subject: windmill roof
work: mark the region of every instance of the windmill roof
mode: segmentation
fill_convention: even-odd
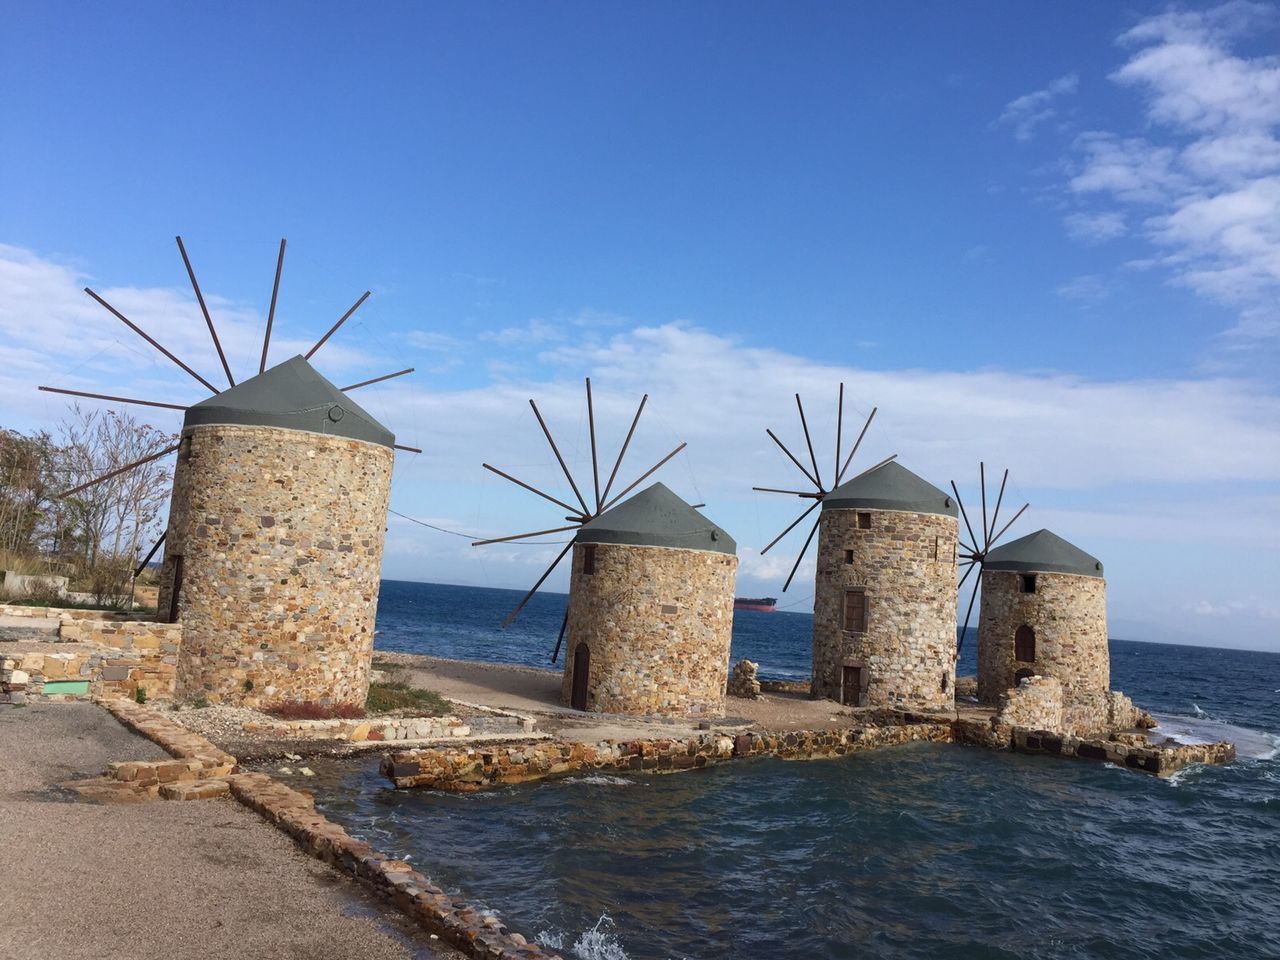
[[[887,510],[935,514],[957,517],[958,511],[954,500],[947,494],[896,462],[890,461],[852,479],[832,490],[822,501],[822,510],[845,509]]]
[[[1094,557],[1046,529],[1042,529],[992,550],[987,554],[983,570],[995,570],[1029,572],[1054,572],[1096,577],[1103,577],[1103,565]]]
[[[231,424],[274,427],[335,435],[390,446],[394,445],[394,435],[371,415],[320,374],[301,356],[296,356],[188,408],[184,420],[184,426],[208,424]]]
[[[662,483],[658,482],[593,519],[581,527],[575,538],[575,542],[620,544],[714,551],[736,555],[736,542],[722,529],[696,510]]]

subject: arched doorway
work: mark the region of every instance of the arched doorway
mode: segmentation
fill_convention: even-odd
[[[1015,651],[1015,659],[1020,662],[1033,663],[1036,658],[1036,645],[1034,629],[1024,624],[1017,629],[1014,640]]]
[[[584,711],[587,707],[588,686],[590,665],[590,652],[587,643],[579,643],[574,650],[573,673],[571,696],[571,708]]]

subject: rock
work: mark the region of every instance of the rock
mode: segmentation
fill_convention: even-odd
[[[747,699],[759,699],[761,695],[761,686],[757,678],[758,664],[746,659],[742,659],[734,666],[727,683],[727,693],[731,696]]]
[[[311,777],[315,775],[313,771],[308,767],[303,767],[299,768],[298,772],[306,777]]]

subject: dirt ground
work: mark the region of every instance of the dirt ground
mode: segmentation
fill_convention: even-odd
[[[695,735],[707,729],[732,731],[753,730],[781,731],[823,729],[848,724],[858,711],[824,700],[812,700],[800,693],[766,693],[758,700],[726,698],[726,716],[709,721],[708,727],[700,727],[698,720],[665,721],[580,712],[561,705],[561,673],[522,666],[443,659],[424,656],[376,651],[376,662],[397,664],[400,668],[387,673],[396,679],[433,691],[449,699],[515,711],[537,717],[538,729],[568,740],[594,740]]]
[[[43,703],[22,707],[0,706],[0,850],[4,850],[0,903],[0,956],[17,959],[122,957],[162,960],[189,954],[210,958],[288,958],[295,960],[397,960],[461,956],[433,945],[349,879],[298,851],[290,840],[232,799],[98,806],[57,785],[70,779],[100,775],[112,760],[165,759],[160,748],[126,730],[104,710],[86,703]]]

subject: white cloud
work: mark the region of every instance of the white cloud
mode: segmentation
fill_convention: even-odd
[[[1110,292],[1106,279],[1098,275],[1090,274],[1076,277],[1058,287],[1056,292],[1063,298],[1087,303],[1095,303],[1106,299]]]
[[[1139,135],[1097,130],[1076,136],[1069,162],[1068,195],[1090,207],[1069,213],[1064,220],[1071,235],[1088,243],[1120,236],[1133,221],[1135,234],[1152,244],[1156,255],[1147,261],[1168,270],[1170,278],[1208,299],[1238,309],[1240,320],[1223,341],[1224,350],[1276,339],[1280,334],[1271,306],[1280,294],[1280,56],[1242,56],[1235,48],[1272,33],[1280,20],[1273,7],[1237,2],[1204,11],[1172,11],[1146,18],[1118,39],[1130,55],[1110,79],[1140,96],[1149,126]]]
[[[1127,231],[1126,219],[1123,213],[1116,211],[1107,211],[1094,213],[1086,213],[1078,212],[1069,214],[1063,219],[1068,231],[1075,239],[1090,243],[1104,242],[1124,235]]]
[[[1056,101],[1062,96],[1074,93],[1077,89],[1079,77],[1075,74],[1069,74],[1059,78],[1044,88],[1018,97],[1006,105],[997,122],[1012,128],[1014,138],[1025,142],[1034,138],[1037,127],[1057,115]]]

